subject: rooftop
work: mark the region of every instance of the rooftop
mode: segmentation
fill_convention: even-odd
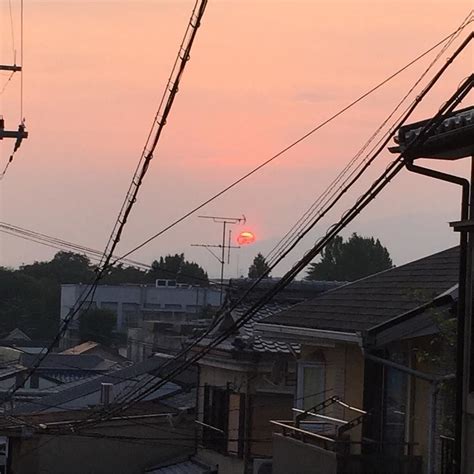
[[[430,301],[448,290],[458,283],[459,259],[459,247],[454,247],[407,264],[384,271],[334,289],[314,298],[295,305],[265,319],[261,323],[285,326],[347,332],[361,332],[422,305]]]

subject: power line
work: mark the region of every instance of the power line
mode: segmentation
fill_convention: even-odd
[[[122,259],[127,257],[157,238],[206,206],[217,199],[242,182],[293,148],[330,123],[376,91],[416,63],[448,40],[457,33],[458,29],[441,40],[433,46],[419,55],[404,66],[376,85],[325,120],[317,125],[312,129],[265,161],[226,187],[180,217],[158,232],[154,234],[141,243],[125,253],[118,259],[113,262],[113,264]]]
[[[165,377],[161,377],[160,382],[145,390],[141,390],[133,399],[133,393],[126,404],[125,402],[123,407],[129,407],[152,391],[157,389],[186,367],[196,362],[223,341],[234,331],[244,324],[265,304],[277,293],[293,280],[298,273],[306,266],[337,233],[349,223],[371,202],[404,167],[405,150],[396,160],[392,162],[382,174],[343,216],[340,221],[329,228],[325,236],[301,259],[292,268],[269,292],[239,319],[226,331],[214,339],[196,354],[175,369]],[[457,104],[472,87],[473,76],[463,83],[464,89],[460,89],[424,128],[414,143],[423,140],[427,133],[442,120],[443,114],[450,108]],[[430,82],[411,109],[405,118],[405,121],[421,100],[428,92],[442,75],[447,67],[473,37],[472,33],[470,36],[456,52],[454,56],[441,69]],[[413,146],[412,142],[409,148]]]
[[[318,213],[320,213],[324,205],[331,201],[332,198],[369,158],[370,154],[380,145],[386,136],[390,133],[391,129],[386,132],[372,148],[361,162],[356,167],[355,165],[361,156],[384,127],[409,96],[420,83],[444,53],[472,20],[472,11],[452,35],[438,54],[399,102],[395,108],[375,131],[367,141],[341,172],[318,197],[309,208],[277,244],[273,248],[266,256],[267,263],[271,264],[273,259],[277,258],[278,252],[282,252],[285,246],[289,245],[306,223],[312,219]],[[344,177],[355,166],[355,168],[341,184],[340,183]],[[399,121],[408,108],[407,108],[398,119]]]
[[[107,271],[115,249],[120,239],[128,218],[135,203],[140,189],[169,114],[179,87],[180,80],[190,57],[190,52],[207,4],[207,0],[196,0],[190,19],[170,76],[164,92],[156,115],[135,172],[111,234],[107,243],[95,278],[90,287],[85,289],[77,301],[75,307],[62,322],[60,329],[56,336],[45,352],[39,355],[37,362],[28,373],[22,384],[16,387],[9,395],[10,399],[31,377],[44,359],[49,354],[65,332],[69,324],[89,299],[86,311],[90,308],[99,282]]]
[[[59,250],[63,250],[82,253],[94,261],[99,261],[102,255],[102,251],[85,246],[41,233],[28,229],[0,221],[0,232],[15,237]],[[175,278],[179,278],[179,276],[188,277],[198,281],[202,281],[210,286],[219,286],[221,284],[201,277],[197,275],[187,273],[180,270],[177,273],[164,268],[159,268],[159,272],[167,273]],[[128,259],[123,259],[121,262],[130,267],[148,271],[153,270],[153,266],[136,260]],[[225,287],[229,285],[224,284]]]
[[[378,149],[372,158],[373,161],[383,150],[386,145],[394,134],[396,129],[402,126],[424,97],[439,79],[444,72],[472,38],[472,33],[450,59],[437,73],[423,91],[416,99],[410,108],[392,131],[383,144]],[[227,311],[230,311],[243,301],[243,300],[259,282],[265,275],[258,279],[255,283],[237,303],[233,305],[234,306]],[[360,173],[354,178],[350,184],[352,184],[360,177]],[[291,249],[290,247],[280,258],[283,258]],[[341,191],[339,196],[343,194],[345,190]],[[294,242],[292,248],[298,243]],[[325,211],[326,212],[330,211],[330,207]],[[300,241],[304,234],[299,237]],[[306,230],[307,233],[311,227]],[[275,285],[278,286],[280,282]],[[368,164],[364,165],[368,167]],[[285,277],[281,281],[283,281]]]

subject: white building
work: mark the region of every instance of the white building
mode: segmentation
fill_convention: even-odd
[[[137,327],[141,321],[150,320],[161,320],[173,322],[186,321],[201,317],[203,308],[210,306],[215,308],[220,305],[220,289],[208,288],[178,284],[172,280],[157,280],[156,285],[134,285],[130,284],[118,285],[99,285],[93,295],[92,300],[92,308],[112,310],[117,316],[117,330],[123,332],[132,327]],[[60,316],[63,321],[87,291],[89,285],[77,284],[63,284],[61,288],[61,305]],[[69,326],[62,347],[68,346],[75,341],[73,335],[78,331],[78,314]]]

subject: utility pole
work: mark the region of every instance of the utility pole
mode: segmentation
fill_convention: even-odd
[[[5,121],[2,115],[0,115],[0,140],[3,140],[5,138],[12,138],[16,140],[15,148],[15,152],[19,147],[23,139],[27,139],[29,133],[25,130],[25,126],[23,122],[19,125],[17,130],[5,130]],[[17,72],[22,72],[22,66],[16,65],[6,65],[0,64],[0,71],[7,71],[12,73],[12,75]]]
[[[219,261],[221,266],[220,277],[220,284],[221,288],[220,295],[220,305],[223,301],[223,293],[224,271],[226,260],[226,250],[227,252],[227,263],[230,263],[230,255],[231,249],[240,247],[231,245],[231,231],[229,228],[228,238],[228,242],[226,245],[227,231],[227,226],[243,223],[245,224],[246,220],[245,216],[243,214],[242,217],[237,218],[233,217],[211,216],[198,216],[199,218],[206,219],[210,219],[215,223],[222,224],[222,243],[217,245],[215,244],[192,244],[191,246],[204,248]],[[221,249],[220,256],[217,255],[210,249],[217,248]]]

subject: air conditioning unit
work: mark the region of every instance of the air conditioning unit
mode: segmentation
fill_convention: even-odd
[[[254,459],[253,464],[253,474],[272,474],[272,459]]]

